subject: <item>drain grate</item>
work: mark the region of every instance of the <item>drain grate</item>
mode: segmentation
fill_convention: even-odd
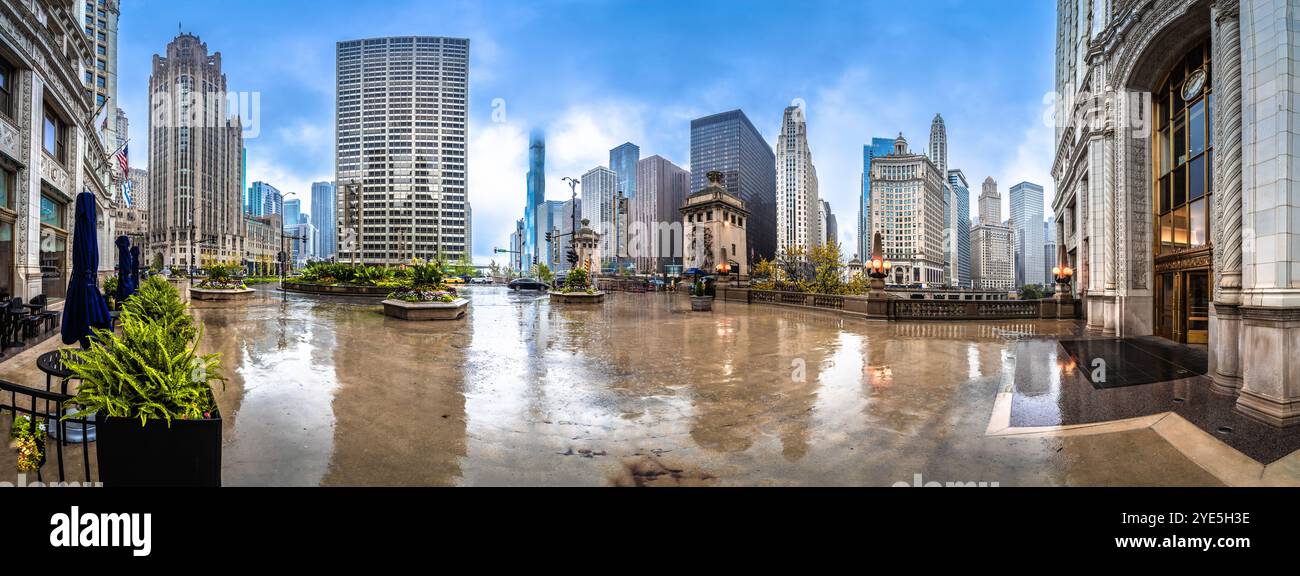
[[[1225,435],[1232,434],[1233,432],[1233,428],[1229,426],[1222,426],[1217,429],[1218,433]]]

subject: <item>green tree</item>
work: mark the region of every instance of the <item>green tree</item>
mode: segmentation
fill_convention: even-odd
[[[545,283],[549,284],[553,282],[554,278],[554,274],[546,264],[538,264],[533,266],[531,272],[531,276]]]
[[[838,243],[814,246],[808,252],[808,263],[812,266],[814,273],[810,288],[812,292],[823,294],[841,294],[845,291],[842,276],[843,266],[841,262],[841,255]]]
[[[1045,297],[1044,293],[1040,286],[1031,284],[1020,287],[1019,292],[1019,298],[1022,300],[1040,300]]]

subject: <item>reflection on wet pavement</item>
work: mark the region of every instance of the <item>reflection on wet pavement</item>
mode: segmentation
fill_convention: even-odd
[[[691,313],[685,296],[664,294],[614,294],[600,307],[552,307],[545,295],[511,293],[500,287],[473,287],[467,319],[448,323],[409,323],[385,318],[377,301],[287,295],[262,287],[255,302],[230,306],[196,303],[195,310],[206,326],[203,349],[222,352],[232,382],[218,397],[226,420],[224,481],[228,485],[885,485],[921,476],[939,481],[999,481],[1002,485],[1101,484],[1217,484],[1213,478],[1148,430],[1085,438],[990,439],[983,435],[997,392],[1020,384],[1022,370],[1044,390],[1059,386],[1057,347],[1016,353],[1015,345],[1079,337],[1076,323],[1043,321],[954,324],[885,324],[782,308],[718,302],[714,313]]]

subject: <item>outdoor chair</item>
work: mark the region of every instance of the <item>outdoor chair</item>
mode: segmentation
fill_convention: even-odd
[[[33,298],[31,302],[32,306],[40,306],[35,311],[33,315],[38,317],[38,321],[42,323],[46,332],[48,332],[54,328],[58,327],[60,317],[59,313],[46,310],[48,303],[48,298],[44,293]]]
[[[39,390],[0,379],[0,418],[7,412],[11,421],[20,416],[45,419],[47,434],[44,440],[45,448],[44,452],[46,461],[37,471],[37,481],[44,482],[43,469],[48,463],[52,443],[58,474],[58,482],[66,482],[63,446],[67,444],[68,432],[80,430],[83,465],[85,481],[92,482],[90,459],[90,443],[84,431],[87,424],[94,424],[85,418],[61,420],[57,415],[65,414],[66,404],[74,397],[56,392]],[[58,439],[53,438],[47,433],[56,430]],[[8,402],[3,401],[7,394]]]

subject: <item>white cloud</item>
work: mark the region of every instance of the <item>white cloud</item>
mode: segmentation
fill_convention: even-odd
[[[509,247],[509,237],[515,228],[514,223],[523,214],[528,138],[526,129],[519,123],[489,123],[482,127],[471,126],[468,190],[473,210],[473,257],[476,262],[485,263],[493,259],[503,264],[509,256],[492,254],[493,247]]]

